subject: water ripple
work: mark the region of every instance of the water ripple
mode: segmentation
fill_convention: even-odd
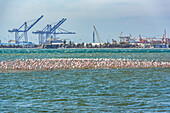
[[[169,75],[167,75],[169,71],[168,69],[109,69],[97,69],[99,70],[92,69],[87,70],[65,70],[51,71],[33,72],[15,73],[11,73],[8,75],[1,73],[1,80],[0,93],[0,100],[2,111],[12,111],[16,112],[17,110],[22,111],[26,110],[32,112],[38,111],[41,112],[52,112],[56,111],[58,112],[62,111],[69,112],[80,112],[85,111],[94,112],[120,112],[124,111],[135,112],[166,112],[170,110],[168,107],[170,105],[169,102]]]

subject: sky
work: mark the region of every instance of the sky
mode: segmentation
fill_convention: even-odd
[[[63,18],[68,18],[60,27],[66,30],[77,33],[74,35],[57,35],[57,37],[75,42],[82,42],[89,43],[93,41],[93,26],[95,25],[98,33],[103,43],[107,41],[111,42],[111,39],[117,40],[121,32],[123,32],[123,35],[126,36],[130,34],[138,40],[140,34],[144,37],[161,37],[165,28],[167,32],[167,38],[170,34],[170,0],[0,0],[0,39],[2,43],[8,42],[8,40],[14,40],[14,33],[10,33],[7,31],[15,28],[19,28],[23,23],[30,20],[39,18],[42,14],[44,16],[28,33],[28,41],[35,42],[33,43],[38,43],[38,35],[32,34],[33,31],[41,30],[48,24],[55,23],[59,21]],[[27,23],[30,25],[32,23]]]

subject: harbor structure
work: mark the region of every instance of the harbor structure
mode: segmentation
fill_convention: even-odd
[[[117,41],[113,39],[111,44],[107,39],[107,42],[103,43],[95,26],[93,26],[93,42],[91,43],[75,43],[70,41],[69,43],[66,43],[66,40],[62,39],[56,37],[56,35],[61,34],[75,34],[75,32],[70,32],[59,27],[66,21],[66,18],[62,18],[59,22],[56,22],[56,24],[47,24],[42,30],[38,30],[35,32],[31,32],[34,34],[38,34],[39,38],[39,44],[35,46],[36,45],[31,42],[28,42],[28,38],[27,33],[33,26],[43,18],[43,14],[42,16],[35,20],[32,20],[35,22],[28,26],[27,23],[31,21],[24,22],[24,24],[20,27],[18,29],[8,30],[8,32],[15,33],[15,40],[9,40],[8,43],[1,43],[1,41],[0,40],[1,47],[19,47],[23,48],[28,47],[41,47],[39,46],[50,48],[62,48],[60,47],[69,48],[169,48],[170,40],[170,38],[167,38],[166,35],[166,30],[164,30],[164,33],[161,38],[152,37],[142,38],[141,34],[140,36],[139,34],[139,39],[140,40],[136,41],[134,36],[134,39],[131,34],[127,36],[122,36],[123,32],[120,33],[119,39],[119,43],[117,43]],[[97,43],[95,37],[97,37],[98,42]],[[22,41],[20,40],[24,38],[24,40]]]
[[[99,44],[101,44],[101,40],[99,36],[99,32],[98,34],[97,30],[95,26],[92,27],[94,28],[93,35],[93,43],[97,43],[95,41],[95,34],[96,34],[98,41]]]
[[[37,19],[36,20],[36,21],[29,26],[28,27],[28,22],[29,22],[31,21],[24,22],[24,24],[17,29],[16,28],[12,30],[8,30],[8,32],[14,33],[13,32],[15,33],[15,42],[16,44],[23,43],[28,43],[28,37],[27,32],[37,23],[43,18],[43,15]],[[21,40],[24,36],[24,40],[22,43]],[[20,34],[21,33],[23,34]]]
[[[123,42],[127,43],[125,42],[131,43],[135,43],[135,38],[132,37],[130,33],[130,36],[122,36],[123,32],[122,31],[119,37],[119,41],[120,43]]]
[[[129,36],[122,36],[122,32],[123,33],[122,31],[119,37],[119,43],[129,43],[133,45],[139,45],[139,47],[144,48],[169,48],[170,39],[166,37],[166,30],[164,30],[164,33],[161,38],[152,37],[142,38],[141,34],[140,36],[139,34],[139,39],[137,42],[131,35]]]
[[[137,44],[144,48],[169,48],[170,40],[170,39],[166,37],[166,30],[164,30],[164,35],[163,33],[162,38],[160,38],[152,37],[143,39],[141,36],[140,34],[139,36],[139,41],[136,42]]]
[[[70,32],[61,28],[59,28],[66,20],[66,18],[63,18],[63,19],[58,22],[58,23],[54,25],[48,24],[41,30],[37,30],[36,32],[31,32],[34,34],[38,34],[39,40],[39,45],[45,44],[49,44],[48,43],[47,39],[53,37],[57,38],[56,37],[56,35],[59,34],[75,34],[75,32]]]

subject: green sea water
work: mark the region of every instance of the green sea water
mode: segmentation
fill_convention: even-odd
[[[128,112],[170,112],[170,72],[169,68],[150,68],[148,69],[80,69],[60,70],[38,71],[27,71],[5,72],[0,72],[0,112],[70,112],[72,113],[77,112]],[[0,61],[3,61],[19,59],[29,59],[56,58],[112,58],[119,59],[117,58],[134,59],[140,59],[149,61],[153,60],[166,61],[170,62],[170,49],[0,49]]]

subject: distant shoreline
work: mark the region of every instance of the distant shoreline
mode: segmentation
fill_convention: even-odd
[[[170,48],[0,48],[1,49],[170,49]]]

